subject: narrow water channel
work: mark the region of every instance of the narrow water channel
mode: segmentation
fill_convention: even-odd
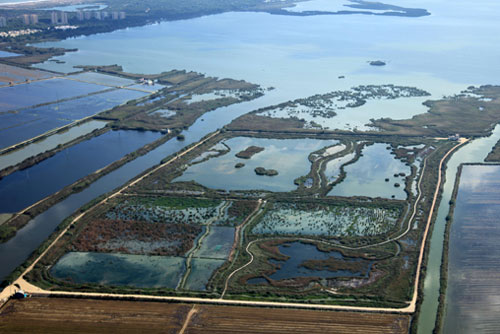
[[[485,158],[500,138],[500,125],[497,125],[491,136],[474,140],[454,153],[447,164],[446,175],[442,198],[438,210],[438,214],[433,227],[425,280],[424,281],[424,296],[420,311],[418,322],[418,334],[432,334],[434,327],[437,313],[440,284],[440,269],[443,251],[444,233],[446,225],[446,216],[448,215],[450,207],[449,205],[455,182],[457,170],[460,164],[471,162],[484,162]],[[459,273],[447,272],[450,276]]]

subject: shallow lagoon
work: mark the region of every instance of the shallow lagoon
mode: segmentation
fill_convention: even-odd
[[[194,257],[204,258],[227,259],[230,253],[233,244],[235,233],[235,229],[231,227],[216,227],[212,226],[209,233],[204,239],[200,248],[194,255]]]
[[[394,174],[403,173],[408,176],[411,172],[411,168],[390,154],[391,150],[387,150],[387,144],[377,143],[366,147],[362,151],[362,156],[355,163],[345,166],[346,178],[340,183],[336,185],[328,194],[330,196],[343,196],[347,197],[354,196],[380,197],[387,198],[406,199],[407,196],[404,190],[405,186],[405,177],[394,177]],[[395,183],[399,183],[401,187],[394,187]],[[384,181],[389,177],[389,182]]]
[[[335,251],[329,252],[320,252],[315,245],[300,243],[302,242],[294,242],[285,244],[279,246],[279,252],[289,257],[289,259],[285,261],[270,260],[275,264],[279,265],[280,267],[276,272],[269,276],[272,280],[277,280],[301,277],[319,277],[324,278],[347,277],[367,277],[370,271],[370,267],[366,268],[366,272],[352,272],[345,270],[334,271],[326,270],[311,270],[301,266],[304,261],[311,260],[325,260],[331,257],[349,262],[357,262],[357,259],[348,259],[343,257],[341,253]]]
[[[70,252],[62,257],[51,270],[51,274],[56,278],[63,280],[68,280],[75,283],[93,283],[105,285],[131,286],[148,288],[157,287],[165,287],[175,289],[184,270],[184,258],[180,257],[169,257],[134,255],[78,252]]]
[[[298,208],[293,205],[281,204],[276,203],[273,209],[266,212],[252,230],[253,234],[282,235],[317,236],[325,237],[346,236],[369,236],[376,235],[388,232],[395,226],[400,212],[397,210],[391,210],[380,208],[329,206],[318,207],[313,209]]]
[[[341,157],[333,159],[327,162],[326,165],[324,172],[327,182],[330,183],[334,182],[340,176],[341,168],[343,165],[349,162],[355,158],[356,154],[355,152],[352,152]]]
[[[283,140],[260,138],[237,137],[224,141],[232,149],[228,153],[188,167],[184,174],[172,182],[193,180],[205,186],[216,189],[235,190],[251,190],[256,189],[274,191],[290,191],[298,188],[294,183],[295,179],[308,173],[311,165],[308,159],[309,154],[326,146],[334,145],[338,142],[334,140],[292,139]],[[256,154],[250,159],[239,159],[234,155],[252,145],[266,148],[261,152]],[[256,175],[254,168],[263,167],[267,169],[276,169],[280,175],[270,177]],[[240,162],[246,165],[241,168],[235,168],[235,164]]]
[[[16,172],[0,180],[0,212],[16,212],[32,204],[89,174],[105,166],[127,154],[161,137],[160,133],[150,132],[127,131],[121,130],[119,131],[110,131],[100,136],[90,139],[68,148],[43,161],[36,165],[24,170]]]
[[[214,272],[216,270],[225,263],[225,260],[217,259],[197,258],[193,258],[191,262],[191,271],[186,281],[185,287],[187,290],[202,291],[206,291],[206,285]]]

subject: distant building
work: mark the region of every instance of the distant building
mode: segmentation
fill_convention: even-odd
[[[109,13],[106,11],[102,11],[101,14],[101,18],[104,19],[108,18],[109,17]]]
[[[36,14],[31,14],[30,17],[30,23],[33,24],[37,24],[38,22],[38,15]]]
[[[87,20],[91,19],[92,15],[93,14],[89,11],[85,11],[84,13],[84,17],[86,21]]]
[[[460,138],[460,134],[456,133],[458,134],[452,135],[451,134],[448,138],[449,140],[454,141],[458,141]]]
[[[6,27],[7,25],[7,21],[5,17],[1,16],[0,19],[0,27]]]
[[[58,24],[58,13],[56,12],[52,12],[51,15],[51,24],[55,25]]]
[[[126,13],[122,11],[123,12],[119,12],[119,19],[122,20],[126,18]]]
[[[97,11],[95,11],[95,19],[99,20],[103,19],[102,18],[101,12]]]
[[[68,14],[65,12],[60,12],[60,15],[59,12],[52,12],[51,15],[51,22],[53,25],[62,24],[68,24]]]
[[[112,19],[114,20],[118,20],[119,18],[119,13],[117,12],[112,12]]]
[[[68,14],[65,12],[61,12],[61,18],[60,23],[66,25],[68,24]]]
[[[22,16],[24,24],[27,25],[31,24],[30,23],[30,18],[29,14],[23,14]]]
[[[81,11],[77,11],[77,18],[79,21],[83,21],[84,19],[84,13]]]

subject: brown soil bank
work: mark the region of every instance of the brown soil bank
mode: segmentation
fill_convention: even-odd
[[[179,333],[193,305],[150,302],[55,298],[33,298],[22,300],[11,300],[0,311],[0,333],[110,333],[135,333],[147,331],[149,333]],[[195,305],[195,310],[185,327],[184,333],[309,333],[344,333],[348,334],[363,333],[408,333],[409,316],[377,313],[333,312],[302,310],[257,308],[230,306]]]

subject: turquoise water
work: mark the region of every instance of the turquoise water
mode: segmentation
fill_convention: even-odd
[[[75,283],[94,283],[104,285],[129,286],[150,288],[155,287],[165,287],[174,289],[177,285],[184,270],[184,258],[180,257],[169,257],[117,254],[74,252],[70,252],[62,257],[51,270],[51,274],[56,278]]]
[[[210,232],[204,239],[200,248],[194,255],[194,257],[206,258],[221,259],[227,259],[230,253],[234,240],[235,233],[235,229],[231,227],[215,227],[210,227]]]
[[[259,138],[239,137],[224,141],[232,150],[221,156],[212,158],[207,161],[190,166],[182,175],[173,181],[189,181],[193,180],[205,186],[216,189],[237,190],[249,190],[290,191],[296,189],[295,179],[309,172],[311,164],[308,159],[309,154],[324,147],[333,145],[337,141],[327,140],[299,139],[284,140]],[[250,159],[239,159],[234,155],[252,145],[255,146],[264,147],[264,151],[256,154]],[[275,176],[258,176],[254,170],[257,166],[277,170],[279,174]],[[240,162],[246,165],[242,168],[235,168],[235,164]]]
[[[225,260],[217,259],[197,258],[193,258],[191,263],[192,267],[190,274],[186,281],[185,287],[187,290],[202,291],[206,291],[206,285],[214,272],[217,269],[224,264]]]

